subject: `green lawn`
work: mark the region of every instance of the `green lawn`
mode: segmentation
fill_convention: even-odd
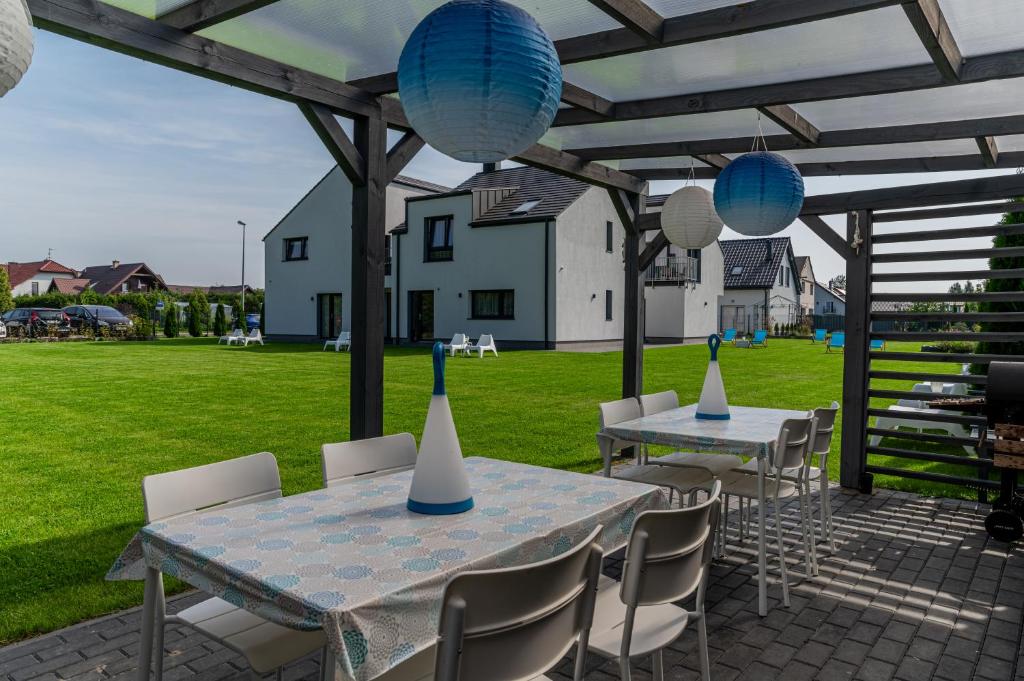
[[[141,343],[0,344],[0,481],[0,644],[141,602],[141,584],[102,581],[107,568],[142,522],[140,480],[146,474],[182,468],[261,451],[274,452],[280,465],[286,495],[318,487],[320,479],[319,444],[347,438],[349,356],[307,346],[269,345],[264,348],[226,348],[206,339]],[[622,353],[503,352],[499,359],[457,359],[448,363],[450,401],[465,453],[580,471],[597,470],[600,461],[594,438],[598,402],[619,396]],[[842,358],[806,341],[772,340],[766,350],[724,349],[719,357],[732,404],[809,409],[841,398]],[[420,436],[432,380],[427,350],[388,349],[385,376],[385,432],[409,431]],[[703,378],[708,348],[692,346],[648,350],[645,355],[645,390],[677,389],[684,403],[697,401]],[[916,482],[880,479],[875,482],[917,491],[969,494]],[[955,368],[931,364],[920,368],[951,371]],[[908,382],[886,382],[893,387],[909,389]],[[929,470],[948,471],[950,467],[930,466]]]

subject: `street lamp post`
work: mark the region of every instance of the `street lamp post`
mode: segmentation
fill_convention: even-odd
[[[245,298],[245,241],[246,223],[238,219],[237,224],[242,227],[242,261],[241,270],[242,274],[241,291],[241,309],[239,315],[239,320],[241,321],[243,333],[248,333],[247,324],[247,319],[244,306]]]

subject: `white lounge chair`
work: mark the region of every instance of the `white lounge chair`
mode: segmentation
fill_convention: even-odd
[[[255,328],[248,334],[249,335],[236,340],[246,346],[251,343],[258,343],[263,347],[264,342],[259,328]]]
[[[443,346],[445,350],[449,351],[451,356],[454,357],[457,351],[464,353],[469,345],[469,340],[465,333],[456,333],[450,343]]]
[[[920,432],[928,430],[942,431],[953,437],[971,438],[971,434],[967,427],[961,424],[919,419],[914,416],[922,414],[960,416],[959,412],[928,408],[924,401],[936,398],[942,394],[953,395],[966,394],[966,384],[945,384],[940,392],[935,391],[932,385],[927,383],[919,383],[914,386],[913,392],[923,393],[924,400],[901,399],[887,409],[890,415],[876,417],[875,429],[896,430],[905,428]],[[882,435],[870,435],[868,445],[875,448],[880,443]],[[962,445],[966,453],[973,454],[975,449],[971,446]]]
[[[336,352],[343,350],[341,349],[350,350],[351,348],[351,332],[341,332],[337,338],[332,340],[327,340],[324,344],[323,350],[327,350],[329,346],[333,345]]]
[[[244,333],[241,329],[233,329],[231,333],[227,335],[220,336],[218,340],[218,344],[225,342],[229,345],[234,341],[242,339],[244,337]]]
[[[490,334],[482,334],[479,338],[476,344],[468,344],[465,349],[466,353],[477,352],[479,357],[483,358],[485,351],[492,351],[496,357],[498,355],[496,345],[493,336]]]

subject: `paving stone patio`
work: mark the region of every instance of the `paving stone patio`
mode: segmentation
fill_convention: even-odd
[[[788,681],[812,680],[999,681],[1024,678],[1024,546],[1012,547],[989,540],[982,529],[986,508],[977,504],[881,490],[869,497],[834,490],[832,494],[839,544],[834,554],[821,547],[819,577],[805,580],[799,550],[790,550],[792,607],[782,608],[780,586],[774,580],[770,588],[770,615],[761,619],[756,613],[757,590],[750,541],[742,547],[733,542],[727,555],[715,564],[708,594],[708,621],[713,681],[784,679]],[[0,649],[0,681],[69,681],[134,680],[141,611],[135,609],[85,623]],[[251,676],[243,659],[199,635],[171,625],[166,638],[166,681],[214,681]],[[675,681],[699,679],[694,635],[687,634],[666,653],[666,678]],[[317,679],[320,661],[310,658],[286,667],[285,680]],[[606,681],[619,678],[616,664],[592,658],[587,681]],[[188,593],[169,602],[170,611],[186,607],[203,597]],[[553,679],[571,679],[571,662],[567,659],[549,675]],[[634,680],[650,679],[650,665],[642,660],[635,665]],[[795,541],[796,508],[787,506],[785,521]],[[612,556],[605,570],[614,577],[621,564]]]

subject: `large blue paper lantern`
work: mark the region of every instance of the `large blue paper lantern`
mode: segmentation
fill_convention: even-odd
[[[797,168],[785,158],[777,154],[765,151],[756,151],[739,156],[723,169],[716,180],[714,188],[714,202],[716,211],[725,224],[737,232],[749,236],[767,236],[782,231],[796,219],[802,207],[804,198],[804,182]]]
[[[431,146],[457,160],[476,163],[493,162],[512,157],[536,143],[548,130],[558,110],[562,87],[561,65],[553,43],[533,17],[521,9],[500,0],[453,0],[433,11],[416,27],[401,53],[398,70],[399,94],[408,120],[416,132]]]

